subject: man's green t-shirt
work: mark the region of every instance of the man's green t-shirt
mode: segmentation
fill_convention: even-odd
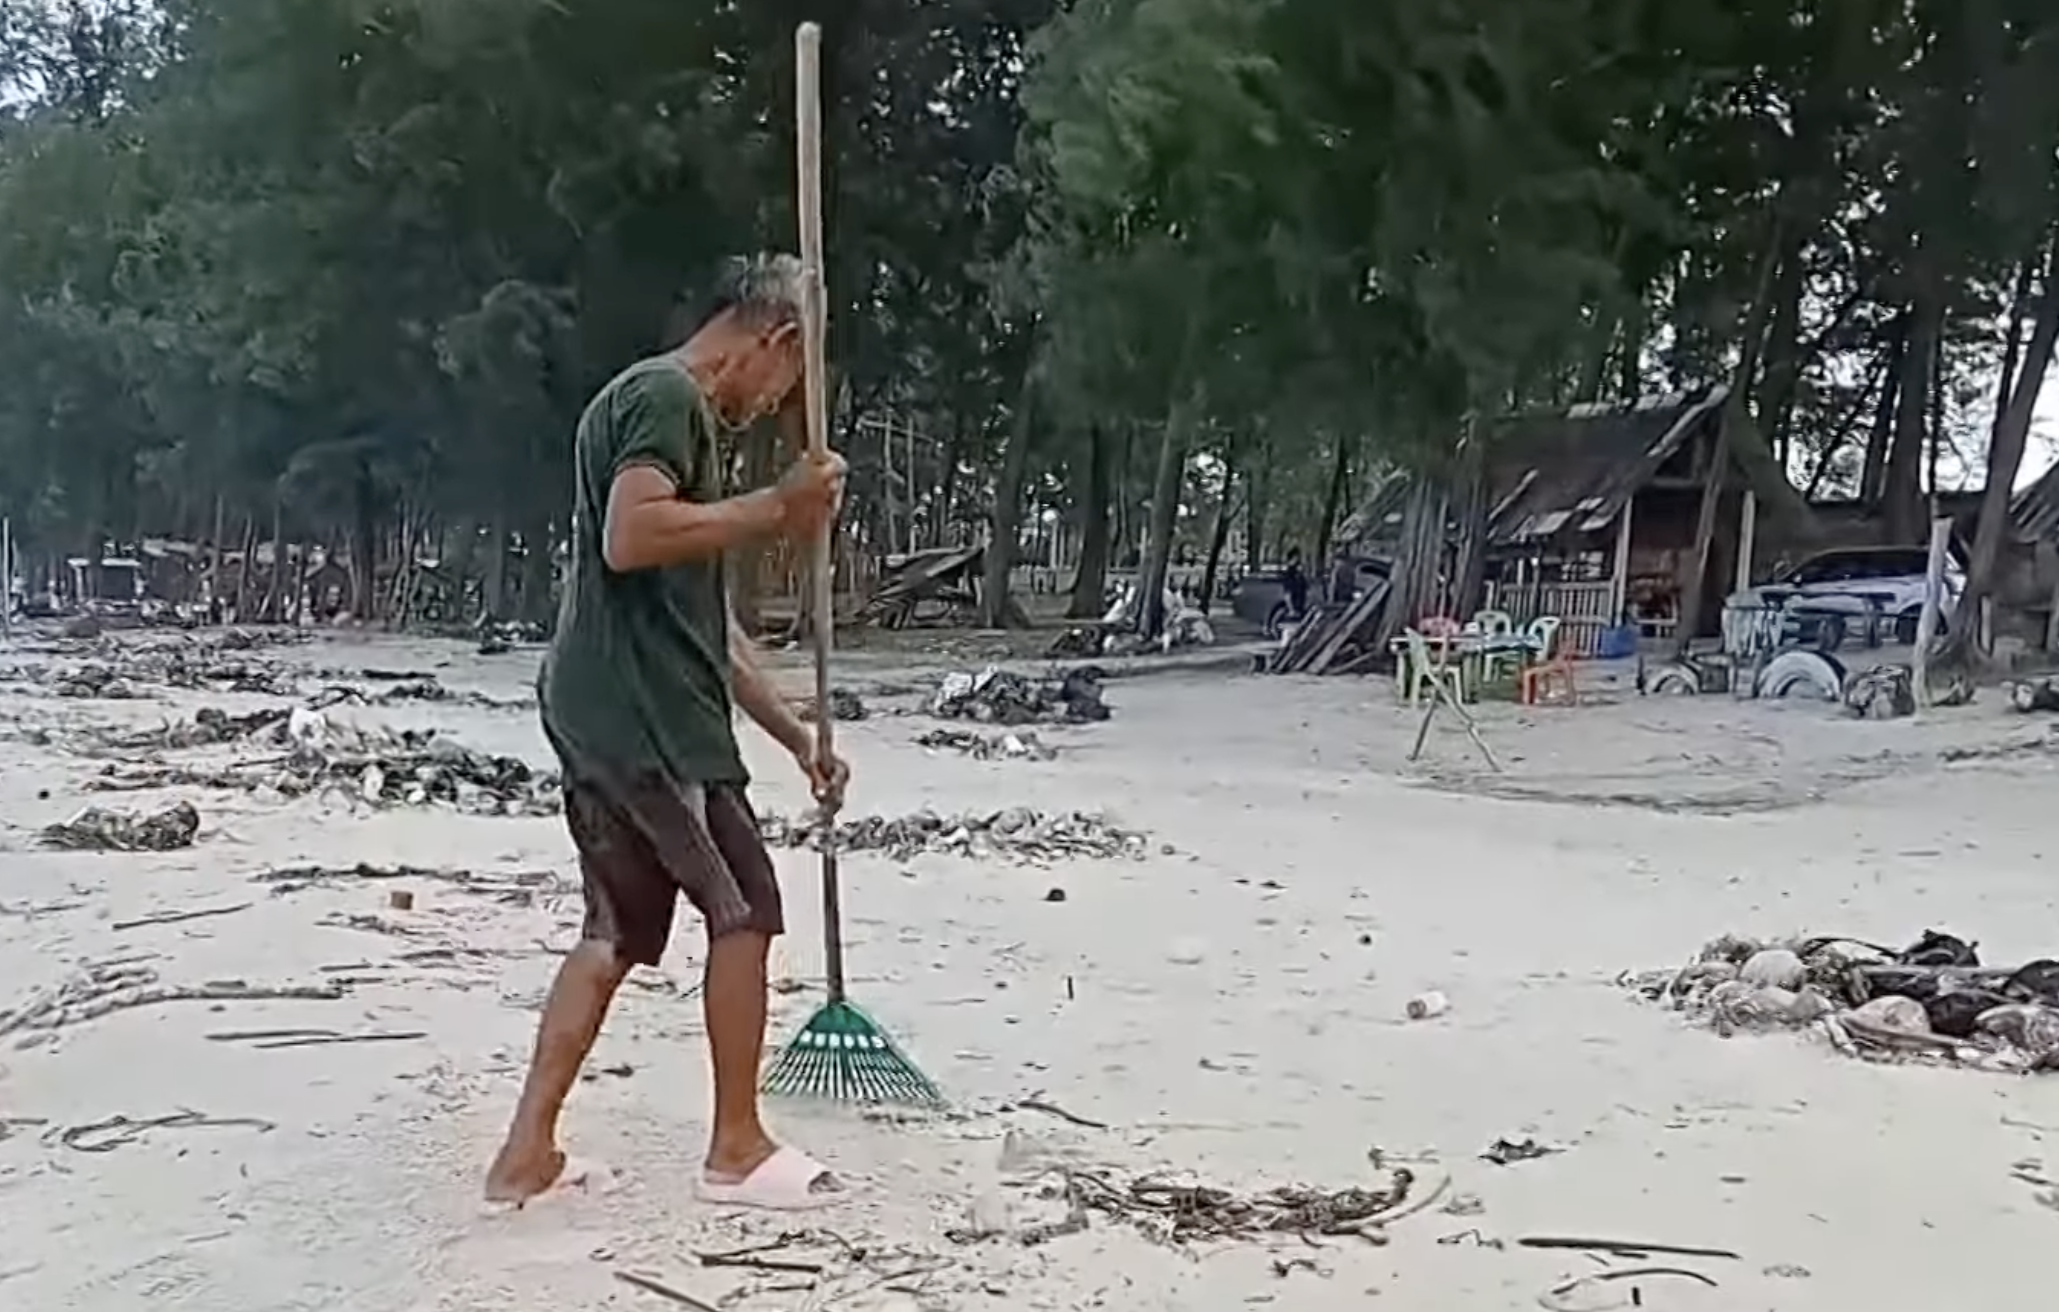
[[[733,727],[727,602],[720,559],[624,572],[612,570],[602,555],[606,508],[612,482],[625,469],[645,464],[669,474],[683,499],[709,501],[720,495],[716,446],[694,382],[680,363],[662,356],[635,364],[608,383],[589,404],[576,429],[571,544],[558,622],[538,683],[543,722],[570,775],[605,783],[655,771],[682,783],[745,783],[747,779]]]

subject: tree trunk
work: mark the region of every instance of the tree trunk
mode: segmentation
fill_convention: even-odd
[[[272,542],[272,564],[263,605],[263,617],[266,622],[280,622],[284,617],[282,606],[282,588],[287,571],[283,516],[283,498],[275,487],[273,495],[274,503]]]
[[[1119,453],[1114,465],[1113,490],[1112,562],[1119,568],[1131,568],[1134,543],[1134,501],[1131,488],[1136,426],[1134,422],[1124,422]]]
[[[369,464],[359,461],[353,482],[354,557],[352,563],[356,594],[353,607],[360,619],[378,619],[377,563],[381,524],[376,501],[376,489]]]
[[[1843,447],[1858,416],[1874,402],[1875,395],[1883,386],[1892,387],[1892,361],[1883,356],[1875,360],[1869,367],[1866,379],[1862,387],[1833,423],[1829,437],[1821,448],[1813,473],[1804,490],[1804,498],[1812,501],[1818,496],[1832,466],[1834,458]]]
[[[1088,456],[1080,526],[1081,548],[1067,616],[1077,619],[1098,618],[1105,610],[1110,547],[1111,465],[1114,445],[1100,422],[1092,422],[1088,430]]]
[[[1761,436],[1784,469],[1787,463],[1786,414],[1803,366],[1803,345],[1800,339],[1801,304],[1805,288],[1805,264],[1799,228],[1786,240],[1772,291],[1772,311],[1763,356],[1765,364],[1759,379],[1754,411],[1761,426]]]
[[[993,629],[1010,627],[1010,619],[1018,613],[1011,605],[1010,575],[1017,558],[1021,528],[1024,486],[1034,431],[1034,367],[1026,360],[997,481],[984,560],[980,604],[982,626]]]
[[[1471,617],[1483,600],[1487,540],[1485,466],[1485,454],[1482,427],[1475,416],[1469,418],[1458,450],[1453,512],[1457,527],[1457,551],[1452,573],[1449,612],[1456,618]]]
[[[1859,492],[1860,500],[1869,508],[1878,509],[1883,494],[1888,452],[1893,442],[1895,416],[1898,410],[1904,357],[1908,349],[1909,317],[1905,312],[1898,316],[1886,357],[1886,375],[1869,435],[1861,471]]]
[[[237,622],[246,623],[250,621],[250,604],[256,560],[257,531],[254,515],[246,515],[246,524],[242,539],[242,557],[238,576],[234,607]]]
[[[1384,653],[1396,636],[1435,608],[1443,561],[1448,504],[1444,481],[1424,470],[1411,475],[1388,595],[1374,641],[1374,650]]]
[[[1925,538],[1926,522],[1919,478],[1926,444],[1934,358],[1940,330],[1941,300],[1933,272],[1919,271],[1917,288],[1910,311],[1909,334],[1902,356],[1893,434],[1882,482],[1881,504],[1887,541],[1894,545],[1915,545]]]
[[[547,624],[552,617],[553,543],[551,521],[548,513],[535,513],[525,524],[523,534],[525,552],[521,580],[520,618],[526,624]]]
[[[2007,406],[1998,413],[1991,432],[1987,474],[1966,581],[1950,629],[1950,657],[1969,664],[1987,655],[1978,620],[1985,602],[1992,596],[2002,545],[2011,528],[2010,506],[2014,483],[2024,455],[2041,388],[2059,344],[2059,237],[2054,238],[2046,258],[2043,283],[2034,310],[2030,339],[2014,379]]]
[[[1268,462],[1261,451],[1260,457],[1250,462],[1245,475],[1246,487],[1245,526],[1245,568],[1258,569],[1265,559],[1264,536],[1268,491],[1271,483],[1267,475]]]
[[[1645,314],[1641,303],[1625,314],[1622,326],[1622,341],[1617,362],[1619,401],[1628,406],[1641,398],[1642,391]]]
[[[1326,488],[1318,536],[1309,567],[1321,572],[1330,560],[1331,542],[1350,472],[1351,440],[1341,431],[1336,438],[1336,447],[1329,480]]]
[[[951,545],[959,504],[958,490],[964,481],[960,474],[963,445],[962,423],[954,419],[951,436],[946,440],[940,472],[938,507],[932,545],[938,547]]]
[[[208,598],[211,603],[222,603],[222,567],[224,554],[223,539],[225,531],[225,499],[219,492],[215,498],[212,530],[209,541]],[[0,596],[0,604],[4,604],[5,598]]]
[[[1165,618],[1164,591],[1178,519],[1177,514],[1185,465],[1188,430],[1198,408],[1198,384],[1183,393],[1169,408],[1160,443],[1151,501],[1148,542],[1138,585],[1140,592],[1140,632],[1147,637],[1156,637],[1162,630]]]
[[[1237,454],[1234,444],[1225,455],[1221,490],[1206,558],[1199,607],[1204,616],[1209,614],[1217,586],[1221,559],[1229,536],[1234,514],[1234,495],[1237,485]]]
[[[503,620],[508,590],[509,527],[505,509],[497,505],[488,528],[486,565],[482,586],[482,616],[490,623]],[[372,579],[376,576],[367,575],[365,597],[373,597]],[[360,615],[369,615],[368,611],[361,607]]]
[[[1689,574],[1685,582],[1675,637],[1675,656],[1685,656],[1697,633],[1706,590],[1717,510],[1735,459],[1747,456],[1747,447],[1758,443],[1757,455],[1771,460],[1771,453],[1750,433],[1750,393],[1772,310],[1771,295],[1775,261],[1784,244],[1781,223],[1776,219],[1754,281],[1753,300],[1746,310],[1739,330],[1740,352],[1705,466]]]

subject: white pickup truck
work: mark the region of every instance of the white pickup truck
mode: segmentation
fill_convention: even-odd
[[[1725,608],[1735,613],[1781,611],[1795,624],[1814,628],[1813,645],[1828,652],[1850,642],[1913,644],[1924,599],[1928,554],[1924,548],[1866,547],[1825,551],[1777,573],[1773,580],[1731,595]],[[1948,552],[1940,601],[1941,623],[1948,621],[1965,584],[1962,565]]]

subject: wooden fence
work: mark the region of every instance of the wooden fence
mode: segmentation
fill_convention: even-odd
[[[1561,621],[1557,649],[1566,656],[1590,658],[1599,653],[1604,632],[1615,625],[1615,584],[1610,580],[1586,582],[1533,582],[1521,584],[1487,583],[1485,608],[1507,612],[1520,628],[1540,616],[1557,616]]]

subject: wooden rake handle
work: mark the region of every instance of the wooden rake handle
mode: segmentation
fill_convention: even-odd
[[[826,317],[821,196],[821,154],[820,27],[813,22],[800,24],[795,33],[796,79],[797,212],[803,280],[801,305],[804,358],[803,380],[806,445],[809,456],[821,456],[828,451],[825,341]],[[826,521],[813,547],[811,574],[812,607],[810,628],[815,666],[815,730],[818,759],[827,759],[834,751],[834,717],[831,703],[830,658],[833,641],[833,521]],[[840,906],[840,883],[835,845],[835,808],[826,806],[821,809],[821,872],[825,962],[829,1001],[840,1004],[846,996]]]

